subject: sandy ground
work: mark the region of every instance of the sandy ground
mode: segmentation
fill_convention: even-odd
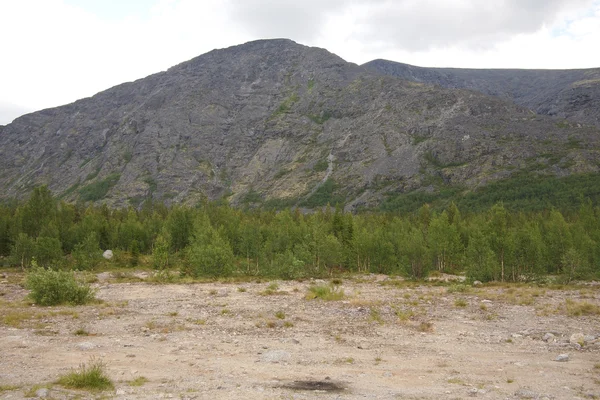
[[[309,286],[328,282],[279,282],[274,294],[264,293],[270,283],[222,283],[158,285],[141,282],[118,283],[106,272],[94,283],[100,303],[74,307],[37,307],[26,304],[27,291],[6,276],[0,287],[0,399],[22,399],[39,395],[54,399],[83,398],[143,399],[166,398],[195,399],[424,399],[557,399],[600,398],[600,315],[569,315],[582,304],[600,306],[600,287],[592,285],[570,290],[555,290],[523,286],[485,286],[481,287],[414,285],[383,276],[368,276],[343,279],[341,286],[346,296],[340,301],[306,300]],[[65,389],[54,383],[61,374],[93,360],[103,362],[116,389],[97,393]],[[137,387],[132,381],[141,376],[148,380]],[[568,354],[568,362],[555,361],[561,354]]]

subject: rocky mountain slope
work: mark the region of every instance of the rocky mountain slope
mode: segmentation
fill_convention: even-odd
[[[447,88],[466,88],[513,101],[540,114],[557,116],[586,124],[592,124],[600,127],[600,68],[571,70],[476,69],[440,68],[426,68],[385,60],[375,60],[363,65],[371,70],[413,81],[438,85]]]
[[[36,185],[45,184],[65,200],[103,201],[114,206],[137,205],[147,199],[184,203],[223,198],[233,204],[269,202],[273,204],[315,206],[331,201],[344,201],[349,207],[375,205],[387,193],[402,193],[418,190],[435,191],[441,184],[472,188],[526,169],[558,175],[598,171],[600,156],[600,136],[598,128],[543,116],[503,99],[468,90],[445,89],[383,75],[345,61],[323,49],[306,47],[284,39],[259,41],[210,52],[149,77],[115,87],[69,105],[28,114],[7,125],[0,132],[0,193],[3,198],[26,195]]]

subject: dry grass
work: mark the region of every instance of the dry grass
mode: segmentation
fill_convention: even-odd
[[[600,308],[599,306],[586,301],[577,301],[569,299],[566,299],[565,304],[566,315],[571,316],[581,316],[596,315],[600,315]]]

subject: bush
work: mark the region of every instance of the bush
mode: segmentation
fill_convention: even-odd
[[[36,267],[26,276],[26,287],[31,290],[30,297],[36,304],[44,306],[49,306],[67,303],[77,305],[84,304],[90,301],[94,298],[94,292],[89,285],[79,283],[72,272],[68,271],[57,271]]]
[[[68,388],[82,389],[95,390],[100,391],[114,388],[113,383],[104,371],[105,367],[101,361],[91,360],[88,366],[81,364],[78,370],[73,370],[69,373],[60,377],[57,383]]]
[[[314,285],[308,288],[309,291],[306,296],[306,299],[310,300],[318,298],[323,300],[330,301],[340,300],[344,298],[344,290],[337,287],[335,287],[324,285]]]

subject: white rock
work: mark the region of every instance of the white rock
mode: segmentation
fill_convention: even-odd
[[[555,359],[555,361],[560,362],[565,362],[569,361],[569,354],[559,354]]]
[[[114,255],[112,250],[107,250],[103,252],[103,257],[108,260],[112,259]]]
[[[81,342],[76,345],[76,349],[84,351],[93,349],[97,347],[96,345],[90,342]]]
[[[46,388],[41,388],[37,390],[35,394],[37,398],[45,398],[49,397],[49,390]]]
[[[569,342],[572,344],[577,344],[581,346],[585,344],[585,335],[582,333],[575,333],[571,335]]]

